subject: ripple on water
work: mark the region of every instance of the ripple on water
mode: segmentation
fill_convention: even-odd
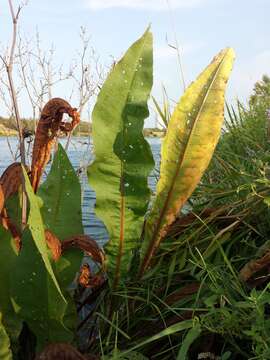
[[[103,224],[94,214],[95,194],[93,190],[89,186],[85,171],[80,174],[80,179],[82,187],[82,210],[83,224],[85,233],[91,236],[101,244],[104,244],[108,238],[108,236]],[[92,159],[92,145],[89,143],[87,138],[76,138],[72,140],[68,152],[69,158],[75,170],[82,166],[86,167]],[[10,147],[15,156],[18,151],[17,143],[17,138],[9,137],[10,148],[5,137],[0,137],[0,144],[1,148],[0,157],[0,175],[14,160],[11,154]],[[155,160],[157,168],[159,167],[160,153],[160,139],[154,138],[148,138]],[[149,178],[149,185],[152,190],[155,190],[156,178],[153,173]],[[64,139],[60,141],[64,146],[66,141]],[[49,164],[46,169],[47,174],[48,173],[50,166]]]

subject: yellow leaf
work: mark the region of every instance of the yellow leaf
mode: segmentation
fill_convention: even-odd
[[[162,146],[160,177],[157,187],[157,195],[151,211],[145,225],[144,239],[142,244],[140,277],[146,270],[162,239],[166,234],[168,227],[175,219],[179,212],[198,184],[212,157],[214,150],[219,138],[224,115],[224,95],[226,86],[235,56],[232,48],[226,48],[220,52],[194,82],[187,89],[176,107],[169,123],[167,133]]]

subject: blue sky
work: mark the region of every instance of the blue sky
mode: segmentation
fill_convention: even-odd
[[[154,38],[154,83],[153,94],[159,98],[161,93],[161,84],[163,83],[172,99],[177,100],[182,92],[176,52],[168,47],[166,37],[172,45],[174,41],[172,19],[173,15],[176,34],[181,50],[184,73],[186,82],[190,83],[210,61],[219,50],[225,47],[230,46],[234,48],[237,57],[227,93],[227,98],[230,103],[237,97],[243,100],[247,99],[255,82],[265,73],[270,74],[270,28],[269,24],[270,0],[169,0],[172,12],[168,10],[167,0],[42,0],[29,0],[27,6],[23,9],[20,20],[20,28],[22,33],[31,38],[38,27],[43,46],[48,48],[52,42],[56,48],[56,59],[59,63],[65,63],[71,59],[79,45],[79,32],[80,26],[85,26],[91,35],[93,46],[100,55],[102,62],[108,65],[111,61],[111,56],[118,59],[124,52],[143,32],[150,22]],[[2,46],[8,44],[11,33],[11,25],[7,0],[0,0],[0,42]],[[22,110],[27,116],[27,107]],[[63,94],[53,94],[59,96]]]

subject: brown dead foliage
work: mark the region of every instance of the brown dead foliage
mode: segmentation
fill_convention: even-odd
[[[61,257],[62,250],[61,249],[61,243],[59,239],[49,230],[47,230],[49,229],[45,230],[45,237],[47,245],[51,251],[53,259],[56,261]]]
[[[0,213],[3,210],[6,200],[17,192],[22,182],[22,175],[23,177],[21,163],[17,162],[15,162],[6,168],[0,179]]]
[[[65,239],[62,243],[62,251],[65,251],[70,248],[77,248],[82,250],[96,262],[102,265],[103,265],[104,261],[104,253],[102,249],[99,246],[96,241],[89,236],[87,235],[76,235]]]
[[[33,148],[31,170],[26,169],[35,193],[37,191],[43,171],[50,158],[52,148],[61,132],[66,135],[72,131],[81,120],[76,108],[72,108],[68,102],[60,98],[53,98],[43,108],[38,124]],[[0,178],[0,222],[4,228],[10,231],[14,239],[18,252],[21,248],[21,232],[10,218],[5,207],[5,204],[8,198],[17,193],[23,182],[23,175],[21,163],[15,162],[6,169]],[[94,261],[103,265],[104,261],[104,254],[102,250],[94,240],[86,235],[81,235],[73,236],[61,242],[56,235],[52,233],[49,229],[45,229],[45,236],[46,243],[52,254],[52,258],[56,261],[61,257],[62,253],[70,248],[77,248],[83,251],[88,255],[92,257]],[[83,355],[70,345],[62,343],[50,344],[34,360],[88,360],[98,360],[99,358],[93,355]],[[94,289],[104,285],[105,280],[102,274],[92,274],[89,266],[85,264],[81,270],[79,282],[83,287],[90,287]],[[72,118],[72,122],[66,122],[62,120],[65,113]]]
[[[240,216],[239,214],[235,215],[230,214],[230,209],[225,207],[218,208],[204,208],[201,212],[197,214],[193,212],[191,212],[176,219],[174,223],[169,226],[168,231],[166,235],[168,237],[173,237],[178,236],[184,232],[185,230],[190,229],[190,226],[196,223],[209,222],[214,220],[219,222],[217,223],[222,227],[231,223],[236,219],[244,217],[244,213]]]
[[[72,108],[68,102],[60,98],[53,98],[43,108],[40,119],[38,123],[33,149],[31,171],[31,182],[35,193],[38,188],[43,171],[50,158],[52,146],[53,146],[60,132],[64,132],[66,134],[72,131],[80,121],[80,118],[76,108]],[[65,114],[69,115],[72,119],[71,123],[62,121],[64,113]]]
[[[83,264],[80,270],[80,272],[78,280],[79,285],[83,288],[89,288],[94,289],[99,288],[104,284],[105,280],[105,279],[102,273],[94,274],[91,271],[89,264],[85,263],[86,264]]]
[[[255,274],[262,270],[267,269],[269,269],[270,265],[270,250],[268,250],[262,257],[250,261],[241,269],[239,277],[245,282],[252,278]]]
[[[194,282],[183,287],[178,290],[177,290],[171,294],[165,299],[165,303],[168,305],[172,305],[176,303],[182,299],[186,298],[188,296],[192,295],[198,291],[200,287],[200,283],[198,283]]]
[[[10,232],[15,242],[15,245],[18,251],[22,250],[21,249],[21,236],[22,236],[21,232],[17,227],[16,225],[8,216],[5,208],[4,208],[0,217],[0,221],[3,227]]]
[[[19,251],[21,247],[21,233],[18,229],[14,222],[9,217],[6,209],[5,208],[5,204],[8,199],[13,195],[17,193],[22,183],[22,178],[23,176],[21,163],[15,162],[6,168],[0,179],[0,220],[2,225],[5,229],[10,231],[15,241],[16,246]]]
[[[45,231],[45,237],[47,245],[51,251],[53,259],[56,261],[59,259],[63,252],[69,250],[67,249],[75,248],[79,249],[85,252],[87,256],[89,256],[96,262],[103,265],[104,261],[104,255],[103,251],[99,246],[96,241],[87,235],[75,235],[64,240],[60,241],[54,233],[47,228]],[[82,277],[88,278],[92,276],[90,272],[90,268],[87,269],[88,264],[84,264],[85,268]]]
[[[97,360],[99,359],[95,356],[89,355],[85,356],[83,355],[72,346],[69,344],[61,343],[58,343],[54,344],[50,344],[34,359],[37,360]]]
[[[91,272],[89,264],[83,264],[80,270],[80,273],[78,281],[80,285],[84,288],[89,288],[91,286],[90,283],[91,276]]]
[[[57,137],[61,131],[66,134],[72,131],[77,124],[79,123],[80,119],[78,114],[76,108],[72,108],[68,102],[60,98],[53,98],[43,108],[37,128],[33,150],[32,159],[31,172],[27,168],[28,175],[30,175],[32,185],[35,192],[36,192],[44,169],[50,158],[51,149]],[[17,228],[13,221],[9,217],[5,208],[5,203],[9,197],[17,193],[22,183],[23,179],[22,165],[18,161],[12,164],[5,170],[0,179],[0,222],[5,229],[10,231],[15,241],[17,249],[20,250],[21,246],[21,233]],[[48,230],[45,234],[48,246],[49,246],[53,254],[53,258],[56,260],[61,256],[61,248],[59,245],[59,240]],[[72,119],[71,123],[61,121],[65,113],[69,115]]]

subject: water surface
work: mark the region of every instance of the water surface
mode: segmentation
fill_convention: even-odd
[[[89,234],[101,244],[102,244],[106,241],[107,237],[106,231],[101,221],[94,215],[95,195],[94,191],[90,187],[86,175],[86,170],[87,166],[91,161],[93,157],[91,138],[74,138],[70,144],[68,151],[69,158],[76,172],[80,169],[80,179],[82,187],[82,209],[84,230],[86,234]],[[11,138],[0,137],[0,174],[2,174],[6,167],[10,165],[18,155],[18,143],[17,138],[9,137]],[[159,166],[160,148],[161,140],[157,138],[148,138],[147,140],[151,146],[157,169]],[[149,185],[152,190],[155,189],[157,173],[154,171],[149,178]],[[65,146],[66,140],[62,138],[61,142],[63,146]],[[29,155],[31,152],[31,144],[29,144]],[[46,170],[48,173],[49,169],[49,165]]]

